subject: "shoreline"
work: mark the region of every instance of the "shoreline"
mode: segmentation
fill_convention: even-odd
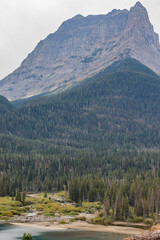
[[[78,221],[71,224],[61,224],[57,223],[39,222],[35,222],[37,223],[32,222],[26,223],[20,223],[10,222],[9,224],[21,227],[25,227],[38,228],[42,230],[50,231],[63,230],[76,230],[93,231],[113,233],[131,235],[138,235],[138,234],[147,232],[147,230],[144,230],[139,228],[120,226],[105,226],[99,225],[89,224],[85,222]]]

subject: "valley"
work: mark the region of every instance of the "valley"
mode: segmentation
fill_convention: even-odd
[[[0,81],[0,224],[0,230],[11,229],[10,237],[16,229],[35,227],[45,231],[54,230],[53,235],[60,230],[74,233],[78,231],[81,240],[86,239],[82,233],[99,232],[103,239],[107,236],[111,239],[123,239],[119,236],[103,235],[103,233],[111,233],[133,235],[138,234],[140,228],[144,231],[160,222],[160,63],[160,51],[159,38],[150,22],[147,11],[139,1],[129,10],[115,10],[105,15],[90,15],[86,17],[79,15],[62,23],[57,31],[38,43],[36,47],[15,71]],[[87,239],[95,239],[93,233]],[[43,239],[53,239],[48,237]]]

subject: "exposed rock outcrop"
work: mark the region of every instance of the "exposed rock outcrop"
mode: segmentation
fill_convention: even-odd
[[[51,34],[44,40],[39,42],[35,49],[34,49],[22,63],[20,67],[1,81],[0,84],[0,94],[5,96],[10,100],[25,98],[32,96],[49,92],[55,92],[62,91],[76,84],[84,79],[97,73],[119,59],[129,56],[133,58],[137,59],[160,75],[160,48],[158,35],[154,31],[153,27],[150,22],[146,9],[142,6],[140,2],[137,2],[135,6],[129,10],[114,10],[106,15],[90,16],[85,17],[78,15],[71,19],[65,21],[55,33]]]
[[[145,233],[138,235],[132,237],[125,240],[160,240],[160,230],[155,230],[157,231],[153,231],[151,232]]]

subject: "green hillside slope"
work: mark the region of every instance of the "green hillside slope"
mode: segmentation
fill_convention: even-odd
[[[20,107],[13,107],[4,97],[0,98],[1,110],[4,114],[0,113],[2,125],[0,129],[0,183],[1,195],[11,194],[11,191],[23,190],[30,191],[51,191],[64,189],[65,185],[67,190],[69,182],[76,181],[79,186],[81,178],[90,182],[95,181],[95,175],[98,182],[102,181],[102,190],[96,189],[95,200],[99,200],[99,191],[104,194],[108,178],[112,181],[119,181],[124,180],[129,183],[133,182],[137,174],[139,176],[135,179],[150,179],[155,183],[155,177],[159,178],[160,157],[159,156],[160,132],[160,78],[154,73],[136,60],[131,59],[127,59],[116,63],[95,76],[85,81],[81,85],[55,96],[38,97],[22,102]],[[90,191],[95,190],[94,187],[90,183]],[[72,179],[73,176],[79,177],[79,181]]]
[[[8,132],[8,128],[9,122],[7,124],[6,120],[10,115],[11,113],[14,108],[13,106],[5,97],[1,96],[0,97],[0,131],[1,133],[5,133]],[[8,119],[7,121],[9,121]]]
[[[103,149],[117,146],[126,148],[134,146],[141,148],[145,147],[149,148],[156,147],[160,144],[160,139],[159,135],[160,127],[159,121],[160,115],[160,80],[158,76],[136,60],[128,59],[126,61],[119,62],[92,78],[87,80],[80,86],[58,95],[54,96],[36,98],[26,102],[26,104],[15,110],[6,118],[7,130],[14,135],[25,138],[36,139],[48,139],[59,144],[63,144],[78,147],[87,147],[99,149]]]

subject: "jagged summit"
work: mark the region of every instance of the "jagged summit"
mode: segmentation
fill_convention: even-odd
[[[9,99],[12,100],[29,97],[49,92],[56,93],[64,90],[70,88],[84,79],[91,76],[104,69],[115,61],[130,57],[135,58],[160,75],[160,52],[159,37],[154,31],[152,24],[150,23],[147,11],[143,5],[138,1],[130,10],[115,10],[115,9],[106,15],[90,15],[86,17],[78,15],[64,22],[55,33],[50,34],[47,38],[40,42],[22,63],[20,67],[0,82],[0,94],[5,96]]]
[[[146,9],[145,8],[141,3],[140,1],[137,1],[134,7],[138,7],[142,8]]]
[[[137,18],[137,23],[138,21],[139,20],[147,20],[148,23],[149,20],[148,13],[145,7],[139,2],[137,2],[132,8],[131,6],[130,13],[134,14]]]
[[[84,16],[80,14],[77,14],[76,16],[71,19],[75,19],[78,20],[84,18]]]

